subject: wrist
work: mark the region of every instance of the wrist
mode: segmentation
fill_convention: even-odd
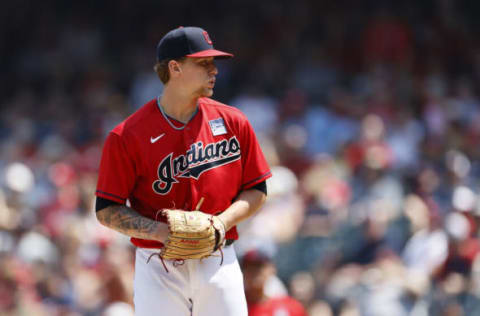
[[[153,232],[152,233],[152,239],[165,243],[169,233],[168,225],[166,223],[160,222],[156,222],[156,224]]]
[[[222,213],[217,216],[224,225],[226,231],[230,230],[234,225],[230,222],[229,218],[224,214],[226,213]]]

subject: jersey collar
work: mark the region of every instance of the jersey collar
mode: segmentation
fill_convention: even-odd
[[[196,115],[198,113],[199,107],[198,101],[197,100],[197,105],[195,111],[188,121],[189,122],[183,123],[182,122],[183,125],[179,127],[172,123],[172,120],[178,121],[177,120],[169,116],[165,113],[163,108],[160,103],[161,96],[160,94],[157,98],[157,106],[165,119],[172,128],[176,130],[183,130],[186,126]]]

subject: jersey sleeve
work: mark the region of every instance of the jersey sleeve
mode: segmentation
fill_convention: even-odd
[[[241,147],[242,153],[242,164],[243,170],[242,179],[243,177],[242,185],[242,189],[248,189],[265,180],[271,176],[271,172],[257,139],[257,138],[251,125],[246,118],[245,119],[242,129]]]
[[[103,149],[100,165],[97,185],[96,196],[102,198],[111,200],[118,203],[125,204],[126,201],[135,184],[135,163],[128,151],[124,141],[121,136],[115,133],[111,132],[106,139]]]

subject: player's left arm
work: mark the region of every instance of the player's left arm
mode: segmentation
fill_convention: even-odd
[[[242,189],[232,204],[217,217],[224,222],[227,231],[241,222],[255,214],[265,202],[267,193],[266,179],[271,177],[271,173],[252,127],[244,115],[237,133],[238,134],[242,150],[242,176],[243,178]]]
[[[266,197],[266,193],[259,190],[255,188],[253,188],[242,191],[234,202],[222,213],[218,217],[222,220],[226,227],[226,232],[234,226],[248,218],[253,215],[258,211],[265,201]]]

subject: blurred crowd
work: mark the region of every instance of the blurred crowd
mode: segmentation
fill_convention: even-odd
[[[0,315],[132,316],[133,248],[126,237],[98,225],[93,210],[97,171],[104,137],[115,125],[146,102],[160,94],[163,88],[152,68],[155,61],[155,46],[163,34],[180,25],[198,25],[208,30],[217,48],[235,53],[235,59],[218,62],[219,72],[214,98],[242,109],[252,123],[274,175],[268,182],[268,200],[257,216],[240,225],[241,239],[234,244],[240,256],[252,249],[261,249],[273,259],[277,273],[268,294],[288,293],[303,305],[310,315],[373,316],[480,315],[480,246],[478,231],[480,220],[480,70],[479,3],[475,1],[434,0],[420,1],[220,1],[209,4],[178,0],[167,3],[119,1],[39,2],[20,0],[5,3],[0,15],[0,198]]]

